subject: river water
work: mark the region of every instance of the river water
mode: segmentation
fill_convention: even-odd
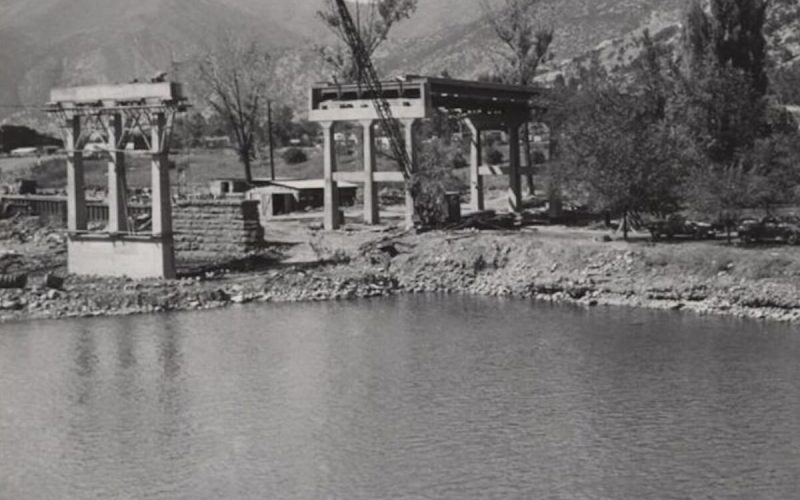
[[[0,499],[174,499],[259,498],[278,499],[491,499],[796,498],[800,489],[800,332],[787,326],[630,309],[584,309],[465,297],[407,297],[367,301],[246,307],[220,311],[88,320],[21,323],[0,326]]]

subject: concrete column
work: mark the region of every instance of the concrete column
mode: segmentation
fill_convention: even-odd
[[[81,122],[79,116],[75,116],[67,120],[66,144],[67,156],[67,193],[68,197],[67,214],[67,227],[70,232],[83,231],[87,230],[87,213],[85,195],[85,188],[83,159],[81,147],[79,140],[81,133]]]
[[[152,216],[152,235],[157,236],[172,236],[172,212],[170,183],[168,159],[168,153],[163,142],[166,125],[166,118],[164,113],[157,113],[151,131],[151,151],[152,155],[151,170]]]
[[[508,126],[509,158],[509,188],[508,197],[509,211],[518,213],[522,211],[521,176],[519,171],[520,167],[520,142],[519,132],[520,122],[513,122]]]
[[[151,130],[151,213],[152,235],[161,239],[163,260],[163,277],[170,279],[176,276],[175,266],[170,179],[169,174],[168,151],[166,142],[166,116],[162,111],[155,115]]]
[[[470,160],[470,203],[472,211],[481,211],[485,209],[483,184],[483,180],[479,170],[482,163],[482,134],[480,129],[474,124],[472,120],[467,119],[466,123],[469,129],[471,135]]]
[[[414,126],[417,120],[415,119],[402,119],[404,130],[404,139],[407,155],[410,161],[409,167],[412,174],[416,171],[417,167],[416,148],[416,143],[414,135]],[[415,213],[414,202],[409,185],[407,183],[405,195],[405,225],[406,229],[412,229],[414,226],[414,219]]]
[[[379,224],[380,220],[378,199],[376,186],[374,180],[374,173],[376,165],[374,129],[373,130],[374,120],[363,120],[361,124],[363,131],[363,150],[364,182],[363,195],[364,201],[364,223],[373,225]]]
[[[331,121],[320,122],[323,132],[324,141],[323,146],[324,178],[324,226],[326,230],[335,230],[340,227],[339,208],[339,196],[338,185],[334,178],[334,174],[336,171],[336,158],[334,128],[335,122]]]
[[[108,164],[108,204],[109,212],[108,233],[113,233],[127,232],[127,197],[125,175],[125,156],[123,150],[124,146],[121,142],[123,131],[123,116],[118,113],[112,116],[108,128],[108,146],[111,159]]]

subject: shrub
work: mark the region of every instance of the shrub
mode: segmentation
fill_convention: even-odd
[[[498,150],[493,148],[488,148],[485,154],[485,159],[489,165],[496,165],[502,163],[504,159],[504,156],[502,152]]]
[[[282,157],[287,164],[292,165],[302,163],[308,161],[308,157],[304,150],[300,148],[295,147],[291,147],[283,152]]]
[[[453,175],[451,168],[453,164],[449,149],[439,141],[435,141],[429,145],[426,145],[420,153],[417,172],[413,176],[411,186],[415,209],[415,213],[419,224],[425,227],[436,227],[446,222],[448,213],[446,193],[450,191],[460,191],[464,189],[463,183]]]

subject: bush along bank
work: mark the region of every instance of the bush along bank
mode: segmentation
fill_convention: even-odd
[[[631,244],[561,237],[525,232],[466,232],[405,235],[350,250],[342,261],[307,267],[300,266],[244,272],[217,272],[171,281],[67,277],[61,290],[46,287],[43,279],[30,280],[25,289],[0,290],[0,318],[4,320],[93,316],[207,309],[254,302],[283,302],[337,300],[386,296],[404,293],[456,293],[574,303],[587,306],[619,305],[690,311],[800,322],[800,258],[788,248],[773,251],[727,247],[720,244],[690,243],[682,245]]]

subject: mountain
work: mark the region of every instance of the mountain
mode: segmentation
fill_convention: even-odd
[[[301,38],[278,23],[265,19],[255,19],[249,13],[213,0],[60,0],[10,0],[0,5],[0,63],[3,69],[0,78],[0,102],[6,112],[21,104],[40,104],[47,101],[50,88],[55,86],[128,81],[134,78],[148,77],[160,70],[173,68],[173,63],[189,59],[200,51],[217,30],[229,28],[251,32],[274,48],[297,46]]]
[[[46,102],[51,87],[104,82],[122,82],[150,76],[159,70],[170,70],[191,87],[193,59],[213,42],[214,34],[221,29],[237,29],[261,41],[276,57],[275,71],[271,76],[279,98],[302,110],[306,105],[306,89],[311,82],[327,78],[329,71],[323,67],[313,47],[332,42],[332,36],[320,23],[315,13],[323,4],[323,0],[0,0],[0,120],[13,114],[12,121],[27,121],[33,113],[20,111],[19,105],[37,105]],[[419,0],[419,8],[412,18],[397,25],[390,40],[376,53],[377,63],[384,74],[440,74],[445,70],[453,76],[469,78],[493,69],[499,47],[483,17],[482,0]],[[623,65],[635,54],[633,33],[647,25],[653,33],[675,34],[686,0],[550,0],[542,21],[555,27],[553,68],[598,49],[614,64]],[[769,36],[773,54],[782,62],[792,62],[800,53],[800,14],[797,0],[774,0],[770,15]],[[496,6],[502,0],[488,0]]]

